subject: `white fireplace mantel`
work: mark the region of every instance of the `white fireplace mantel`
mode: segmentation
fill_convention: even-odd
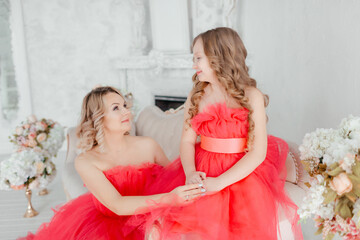
[[[169,54],[154,50],[152,50],[149,55],[143,56],[137,56],[115,59],[114,64],[115,68],[120,70],[135,69],[153,69],[155,74],[160,74],[163,69],[192,69],[192,54]]]
[[[140,21],[134,21],[134,39],[141,39],[146,38],[146,29],[148,29],[150,23],[152,30],[151,39],[145,39],[144,42],[152,43],[152,49],[148,54],[143,55],[146,50],[146,44],[137,44],[130,52],[128,57],[113,59],[112,64],[119,74],[119,84],[121,88],[133,93],[138,112],[148,105],[154,105],[154,95],[179,96],[186,97],[192,88],[192,77],[195,72],[192,68],[192,55],[186,45],[190,48],[189,39],[193,38],[200,33],[213,28],[223,26],[232,27],[235,17],[233,9],[235,8],[236,0],[203,0],[191,1],[190,4],[181,0],[173,0],[170,5],[167,0],[152,0],[148,2],[150,5],[146,4],[146,0],[136,0],[137,6],[134,5],[134,19]],[[144,10],[148,8],[151,22],[145,22],[147,11]],[[169,31],[168,26],[172,26],[176,33],[176,37]],[[171,44],[174,39],[182,44]],[[174,9],[180,13],[173,14]],[[192,31],[190,31],[189,22],[192,26]]]
[[[171,96],[186,97],[191,89],[192,83],[191,77],[195,72],[192,68],[192,54],[174,54],[174,55],[153,50],[146,56],[136,56],[114,59],[113,63],[115,68],[119,71],[119,76],[122,76],[121,86],[128,91],[133,93],[136,105],[136,112],[140,111],[146,106],[155,104],[155,95],[162,95]]]

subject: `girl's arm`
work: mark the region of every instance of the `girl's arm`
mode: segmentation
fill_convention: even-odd
[[[266,123],[267,121],[264,103],[264,99],[263,95],[259,90],[255,88],[251,88],[246,91],[246,94],[249,100],[249,103],[253,110],[252,118],[255,124],[254,133],[254,140],[250,150],[244,157],[228,170],[221,175],[215,179],[209,179],[208,183],[205,180],[205,188],[207,184],[207,191],[218,191],[228,186],[245,178],[257,168],[265,159],[267,151],[267,136]]]
[[[197,135],[195,131],[188,125],[187,120],[189,117],[189,113],[188,113],[190,105],[190,100],[191,92],[185,103],[184,117],[183,128],[180,147],[180,156],[182,164],[186,177],[186,183],[188,184],[197,183],[201,183],[205,179],[206,175],[205,173],[196,171],[195,164],[195,158],[194,160],[195,152],[195,146]]]
[[[117,215],[133,215],[138,208],[147,207],[147,201],[152,200],[170,201],[174,198],[170,195],[175,194],[180,197],[179,200],[184,199],[186,195],[189,195],[189,200],[195,198],[201,195],[201,189],[198,184],[183,186],[176,188],[170,193],[161,194],[146,196],[122,196],[108,180],[100,169],[96,167],[92,160],[80,155],[75,161],[75,167],[89,190],[101,203]]]

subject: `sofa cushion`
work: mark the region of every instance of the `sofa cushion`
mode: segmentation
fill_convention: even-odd
[[[158,142],[163,149],[167,157],[172,161],[179,156],[180,148],[180,143],[182,131],[184,110],[179,111],[174,113],[165,113],[159,108],[155,106],[149,106],[142,110],[136,122],[136,136],[147,136],[151,137]]]
[[[76,133],[76,127],[72,127],[67,129],[67,154],[62,173],[62,182],[67,199],[68,200],[75,198],[86,192],[87,192],[87,188],[83,184],[82,180],[78,174],[74,166],[74,161],[77,156],[81,151],[77,148],[78,140]]]

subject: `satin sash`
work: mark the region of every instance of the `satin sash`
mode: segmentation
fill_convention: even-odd
[[[210,152],[225,153],[240,153],[245,151],[247,139],[245,138],[228,138],[224,139],[207,137],[202,135],[201,136],[201,140],[200,147],[205,150]]]

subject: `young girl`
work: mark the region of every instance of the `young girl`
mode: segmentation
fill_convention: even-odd
[[[288,148],[286,142],[281,139],[267,135],[266,127],[267,119],[265,111],[268,99],[256,86],[256,81],[250,77],[245,62],[247,53],[242,41],[234,30],[227,28],[218,28],[202,33],[193,40],[193,67],[196,71],[193,77],[193,87],[185,104],[185,114],[180,153],[180,157],[165,169],[151,188],[151,194],[169,190],[173,187],[183,184],[203,183],[208,194],[192,203],[181,207],[162,204],[155,204],[149,207],[151,214],[145,223],[149,226],[158,225],[159,239],[204,239],[208,240],[229,239],[274,240],[278,239],[279,211],[292,223],[294,239],[303,239],[296,211],[297,207],[287,196],[284,191],[284,185],[286,173],[285,164]],[[199,135],[202,142],[195,141]]]
[[[138,207],[146,206],[146,201],[169,202],[176,201],[179,205],[190,199],[194,199],[200,196],[204,191],[199,184],[195,184],[177,187],[169,193],[147,196],[143,195],[147,186],[153,182],[157,174],[169,161],[158,144],[152,138],[131,136],[127,134],[131,127],[131,114],[122,95],[114,87],[99,87],[87,94],[83,101],[81,121],[76,130],[80,139],[80,146],[84,153],[80,154],[75,161],[75,166],[83,181],[89,190],[89,192],[69,202],[56,211],[51,221],[43,224],[35,235],[30,233],[25,239],[107,239],[145,239],[143,229],[136,229],[132,231],[126,228],[125,223]]]

